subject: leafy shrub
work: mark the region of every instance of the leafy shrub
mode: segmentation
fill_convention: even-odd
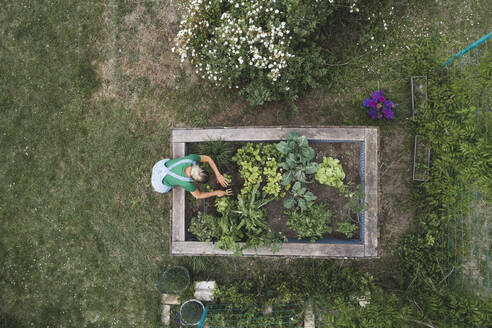
[[[198,74],[218,86],[241,89],[241,93],[253,105],[261,105],[266,102],[286,98],[294,101],[300,92],[307,88],[317,87],[321,79],[328,73],[320,48],[313,40],[311,36],[323,22],[327,20],[333,11],[331,4],[327,1],[283,0],[192,0],[188,8],[184,19],[181,23],[176,42],[176,51],[183,61],[187,58],[194,65]]]
[[[238,149],[232,160],[239,165],[239,172],[244,181],[241,193],[244,194],[250,193],[254,185],[261,184],[260,190],[274,197],[283,196],[285,191],[281,184],[282,176],[283,171],[279,163],[284,156],[277,150],[273,144],[266,144],[258,143],[254,145],[250,142],[245,146]]]
[[[341,222],[337,222],[337,231],[344,234],[348,239],[352,238],[355,231],[357,230],[358,226],[349,221],[345,221]]]
[[[295,210],[290,213],[290,216],[287,222],[287,226],[298,234],[299,239],[306,238],[310,238],[313,243],[317,238],[321,238],[324,233],[331,233],[332,230],[330,226],[332,212],[331,212],[326,204],[312,204],[307,210],[301,211]]]
[[[200,154],[208,155],[210,157],[220,166],[227,166],[230,162],[233,151],[229,143],[225,141],[220,138],[216,139],[211,139],[208,141],[199,144],[199,148]]]
[[[345,174],[339,160],[331,157],[324,157],[322,163],[316,172],[315,178],[319,183],[334,187],[339,188],[343,185],[343,179],[345,178]]]

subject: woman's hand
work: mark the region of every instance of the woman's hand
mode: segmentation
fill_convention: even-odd
[[[232,195],[232,191],[229,187],[229,189],[224,190],[226,191],[220,190],[216,191],[218,197],[228,196]]]
[[[230,184],[229,183],[227,180],[222,174],[218,173],[216,176],[216,178],[219,183],[222,187],[226,187]]]

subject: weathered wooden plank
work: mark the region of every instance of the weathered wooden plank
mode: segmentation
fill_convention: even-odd
[[[299,243],[285,243],[280,250],[274,254],[270,248],[263,247],[259,247],[257,251],[253,250],[244,250],[243,253],[246,256],[290,256],[313,257],[334,257],[338,258],[342,257],[353,258],[357,258],[364,257],[364,245],[360,244],[321,244]],[[209,242],[177,241],[173,241],[171,251],[172,255],[233,255],[233,252],[215,248],[213,243]]]
[[[378,130],[375,128],[366,128],[365,131],[365,194],[377,194],[378,190]]]
[[[172,191],[173,200],[172,215],[172,241],[185,241],[185,193],[184,189],[180,188],[173,188]],[[185,156],[185,143],[179,143],[173,142],[172,147],[173,158],[176,158]]]
[[[378,201],[378,194],[368,194],[365,196],[365,200],[368,205],[368,208],[365,214],[364,227],[364,233],[365,255],[367,257],[376,257],[378,249],[378,210],[379,206]]]
[[[205,141],[211,138],[221,138],[226,141],[274,141],[286,139],[289,132],[297,132],[301,135],[305,135],[309,140],[343,140],[360,141],[364,140],[364,128],[360,127],[308,127],[304,128],[282,127],[245,127],[241,128],[202,129],[173,129],[172,134],[172,138],[173,142],[198,142]]]

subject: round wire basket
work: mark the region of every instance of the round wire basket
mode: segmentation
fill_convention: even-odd
[[[186,290],[190,283],[190,278],[188,270],[185,267],[179,266],[167,268],[159,277],[158,284],[159,291],[163,293],[175,294],[179,294]]]
[[[203,304],[199,300],[195,299],[190,299],[181,305],[180,310],[180,317],[181,325],[186,326],[197,326],[200,322],[205,309]]]

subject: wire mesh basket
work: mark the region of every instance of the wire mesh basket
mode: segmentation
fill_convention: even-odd
[[[164,293],[175,294],[179,294],[186,290],[190,283],[190,278],[188,270],[184,267],[180,266],[176,266],[165,269],[159,278],[158,283],[158,287],[160,292]]]
[[[181,325],[186,326],[195,326],[199,325],[205,309],[203,304],[198,300],[194,299],[190,299],[181,305],[180,310],[180,317]]]

